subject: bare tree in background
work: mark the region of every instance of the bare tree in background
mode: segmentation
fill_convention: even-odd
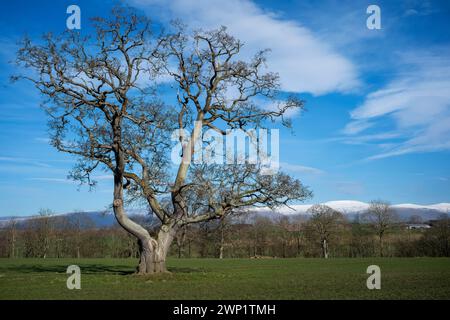
[[[326,260],[329,256],[329,245],[331,238],[335,235],[344,219],[343,214],[335,210],[328,206],[319,204],[311,207],[308,210],[311,215],[309,220],[306,225],[318,238],[320,242],[323,256]]]
[[[303,228],[306,223],[306,218],[302,215],[295,215],[293,219],[293,232],[295,237],[296,245],[296,255],[299,256],[301,255],[302,239],[304,236],[303,232]]]
[[[39,212],[39,217],[37,218],[37,222],[39,230],[40,239],[42,251],[42,256],[44,259],[48,256],[50,247],[51,235],[53,228],[52,224],[51,217],[54,213],[49,209],[40,209]]]
[[[176,233],[175,238],[175,244],[177,248],[177,254],[178,258],[181,258],[183,256],[184,248],[184,247],[186,243],[186,237],[188,230],[187,231],[188,226],[185,225]]]
[[[9,257],[11,258],[15,258],[16,256],[16,251],[17,231],[17,221],[15,218],[11,218],[13,219],[10,219],[7,226],[9,243],[10,245]]]
[[[219,228],[220,233],[219,250],[219,259],[223,259],[224,255],[225,243],[225,235],[230,225],[229,217],[225,216],[220,219]]]
[[[290,222],[289,217],[283,215],[276,219],[276,224],[278,228],[278,232],[277,232],[279,240],[281,243],[282,250],[281,251],[281,255],[283,258],[287,257],[287,248],[291,239],[291,232],[292,230]]]
[[[26,223],[26,227],[27,233],[25,239],[27,250],[26,256],[36,257],[47,258],[50,248],[51,239],[53,231],[53,224],[51,219],[52,211],[48,209],[39,209],[39,215],[32,218],[28,219]]]
[[[380,200],[371,201],[368,209],[366,213],[364,214],[363,219],[372,225],[373,229],[374,229],[379,241],[379,254],[381,258],[383,255],[383,238],[386,233],[394,224],[398,220],[395,213],[388,202]]]
[[[450,217],[448,213],[440,215],[439,220],[433,221],[433,227],[429,229],[426,232],[423,240],[427,245],[432,256],[441,256],[450,257]]]
[[[150,21],[145,17],[139,16],[130,8],[116,7],[110,19],[98,18],[94,20],[96,34],[92,37],[81,37],[77,32],[69,31],[58,37],[46,35],[42,43],[34,43],[26,39],[18,53],[17,63],[36,72],[16,77],[30,80],[46,98],[45,109],[50,118],[51,143],[57,150],[78,156],[79,162],[71,173],[71,177],[91,186],[96,185],[91,174],[96,170],[106,170],[114,175],[113,208],[116,219],[123,228],[138,239],[140,251],[138,273],[143,274],[166,271],[165,259],[170,245],[180,227],[224,217],[235,209],[260,205],[274,208],[288,203],[293,200],[303,200],[312,194],[298,181],[285,174],[262,175],[259,165],[249,163],[220,165],[193,164],[194,145],[202,139],[202,129],[211,128],[224,136],[229,128],[250,129],[263,128],[266,121],[281,118],[288,110],[303,108],[303,102],[293,97],[285,99],[278,96],[278,75],[264,72],[265,52],[260,52],[248,63],[237,58],[242,44],[228,34],[224,28],[208,32],[187,33],[180,27],[173,32],[157,37],[152,34]],[[125,208],[125,201],[144,201],[161,223],[155,235],[151,236],[148,230],[128,217]],[[187,130],[183,145],[180,164],[175,175],[170,172],[172,144],[169,136],[174,128]],[[157,98],[159,91],[158,80],[161,76],[171,78],[178,91],[176,105],[170,108]],[[271,108],[262,107],[263,102],[272,104]],[[230,98],[229,92],[237,92],[236,96]],[[290,125],[284,118],[283,124]]]
[[[76,256],[78,259],[81,258],[81,251],[82,235],[83,231],[94,228],[95,224],[93,220],[83,212],[75,212],[69,216],[68,219],[69,228],[73,230],[74,234],[74,241],[76,252]]]

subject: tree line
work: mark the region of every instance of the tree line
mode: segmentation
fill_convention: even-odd
[[[431,223],[431,229],[406,229],[406,224],[397,218],[387,203],[380,201],[373,201],[366,212],[349,221],[342,213],[324,205],[316,205],[310,208],[308,215],[281,216],[269,217],[255,214],[251,212],[183,227],[177,234],[170,248],[168,256],[180,258],[281,258],[304,257],[372,257],[376,256],[399,257],[432,256],[450,256],[450,219],[446,214]],[[97,228],[90,217],[82,213],[67,216],[52,216],[48,210],[42,210],[39,216],[28,220],[23,225],[12,219],[0,232],[0,256],[16,258],[22,257],[45,258],[96,258],[100,257],[121,258],[139,258],[139,247],[134,237],[117,225],[107,228]],[[143,217],[132,217],[153,235],[159,228],[157,221]]]

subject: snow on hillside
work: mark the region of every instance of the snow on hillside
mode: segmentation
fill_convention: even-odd
[[[412,216],[416,215],[421,217],[426,220],[438,218],[442,213],[450,213],[450,203],[441,203],[437,204],[429,205],[405,204],[400,204],[392,205],[393,208],[401,218],[407,219]],[[340,200],[336,201],[330,201],[321,203],[328,206],[349,216],[364,213],[369,207],[369,203],[351,200]],[[265,214],[263,215],[274,214],[290,215],[301,214],[309,214],[308,209],[313,205],[309,204],[301,204],[299,205],[291,205],[290,208],[286,207],[279,208],[273,211],[267,208],[259,208],[252,211],[258,214]]]
[[[323,203],[322,204],[326,205],[334,209],[343,213],[356,213],[365,211],[369,206],[369,204],[363,202],[350,200],[340,200],[338,201],[331,201]],[[289,207],[284,207],[273,210],[279,213],[287,215],[298,214],[308,214],[307,210],[313,205],[311,204],[301,204],[299,205],[291,205],[289,209]],[[253,211],[258,212],[262,212],[271,211],[270,209],[264,208],[259,208]]]
[[[440,203],[428,205],[406,204],[400,204],[392,205],[392,207],[401,219],[406,221],[413,216],[419,216],[425,221],[437,219],[443,214],[450,214],[450,203]],[[329,206],[334,209],[341,212],[350,219],[356,215],[364,213],[369,207],[369,203],[351,200],[340,200],[336,201],[329,201],[322,204]],[[250,210],[255,214],[259,216],[265,216],[271,218],[276,218],[285,215],[290,216],[298,214],[306,215],[309,214],[308,210],[313,204],[301,204],[288,207],[282,207],[272,211],[268,208],[258,208]],[[111,212],[99,211],[84,212],[94,223],[98,227],[107,227],[115,224],[115,218]],[[31,218],[39,218],[39,216],[30,216],[26,217],[0,217],[0,228],[6,227],[12,219],[19,223],[24,223]],[[152,218],[148,216],[148,211],[144,209],[128,209],[127,211],[130,216],[139,217],[139,216]],[[70,216],[75,213],[55,214],[53,217]]]

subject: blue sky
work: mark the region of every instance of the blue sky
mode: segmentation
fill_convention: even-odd
[[[268,61],[269,68],[280,73],[283,91],[299,93],[306,101],[307,112],[293,117],[294,133],[281,130],[280,156],[282,168],[299,178],[315,192],[312,202],[348,199],[365,201],[380,198],[396,203],[410,203],[427,204],[450,201],[450,3],[446,1],[306,1],[192,0],[186,1],[132,0],[125,2],[140,9],[158,22],[164,23],[179,17],[192,27],[213,28],[223,24],[245,43],[244,57],[264,48],[272,48]],[[62,32],[66,26],[66,8],[71,4],[80,5],[82,17],[82,33],[90,33],[88,17],[106,14],[115,2],[111,1],[16,1],[2,4],[0,15],[0,84],[0,215],[27,215],[36,213],[40,208],[49,208],[57,212],[102,209],[111,202],[111,177],[101,172],[97,173],[98,187],[92,192],[65,178],[75,160],[67,155],[58,153],[48,145],[45,113],[39,107],[41,99],[34,89],[26,83],[10,84],[8,78],[16,69],[9,61],[13,60],[17,41],[25,34],[35,39],[45,32]],[[369,30],[366,26],[366,9],[371,3],[381,7],[381,30]]]

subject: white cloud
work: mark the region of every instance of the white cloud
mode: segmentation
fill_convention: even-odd
[[[71,180],[67,179],[59,178],[52,178],[41,177],[37,178],[30,178],[26,180],[35,181],[51,183],[57,183],[70,184],[74,184],[75,182]]]
[[[344,134],[348,134],[353,135],[351,134],[356,134],[365,130],[371,127],[373,124],[367,121],[363,120],[356,120],[347,124],[343,131]]]
[[[1,156],[0,157],[0,162],[6,162],[18,164],[28,164],[33,166],[40,167],[50,168],[51,166],[39,160],[26,158],[17,157]]]
[[[371,160],[411,153],[450,150],[450,60],[449,49],[440,48],[430,52],[421,52],[402,54],[400,58],[404,61],[401,72],[383,88],[369,94],[363,104],[354,110],[351,114],[353,121],[348,124],[344,132],[350,135],[362,132],[367,129],[360,125],[369,122],[380,125],[384,125],[389,121],[394,121],[394,131],[401,135],[403,141],[395,143],[391,148],[369,158]]]
[[[296,173],[307,174],[312,174],[316,175],[325,173],[325,172],[317,168],[306,166],[294,164],[287,163],[285,162],[281,162],[280,165],[281,169]]]
[[[129,0],[131,4],[145,10],[151,16],[157,15],[164,20],[179,18],[193,28],[211,29],[224,25],[235,36],[245,43],[242,53],[244,57],[249,57],[261,49],[270,48],[271,52],[268,61],[268,68],[279,73],[283,90],[291,92],[307,92],[317,95],[333,92],[348,92],[358,87],[359,83],[354,65],[344,57],[339,54],[330,46],[322,41],[308,29],[296,22],[282,19],[272,12],[265,11],[249,0],[231,0],[227,1],[213,0],[176,0],[172,1],[152,0]]]
[[[54,183],[75,184],[79,184],[79,182],[68,178],[62,178],[42,177],[37,177],[33,178],[30,178],[26,180],[34,181],[45,182]],[[91,177],[92,180],[99,181],[112,180],[114,176],[110,175],[95,175]]]
[[[412,7],[405,10],[404,15],[405,16],[407,17],[412,16],[426,16],[437,12],[438,10],[431,5],[433,4],[429,1],[425,1],[421,0],[423,1],[411,1],[410,5],[412,5]]]
[[[97,181],[108,180],[113,180],[114,178],[115,177],[111,174],[108,174],[104,175],[94,175],[92,178],[92,179]]]
[[[389,143],[385,143],[386,140],[400,139],[403,136],[397,132],[384,132],[386,133],[381,133],[362,135],[355,135],[340,137],[332,138],[327,140],[327,142],[341,142],[347,144],[359,145],[362,144],[370,144],[377,143],[381,147],[388,145],[392,145]]]

